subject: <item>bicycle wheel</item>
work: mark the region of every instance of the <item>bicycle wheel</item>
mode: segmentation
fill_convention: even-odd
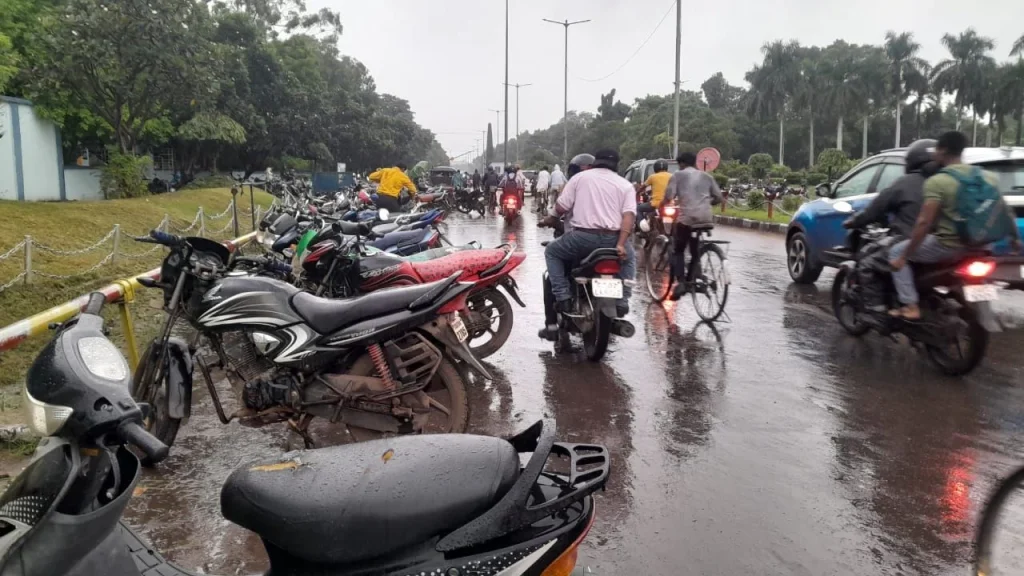
[[[648,291],[652,299],[659,302],[665,300],[669,293],[672,283],[671,255],[672,243],[667,236],[659,235],[652,240],[649,249],[645,250],[645,277]]]
[[[693,304],[697,313],[703,320],[714,321],[722,314],[727,300],[730,281],[725,254],[717,244],[702,243],[699,251],[700,263],[700,272],[699,277],[695,279],[692,291]]]

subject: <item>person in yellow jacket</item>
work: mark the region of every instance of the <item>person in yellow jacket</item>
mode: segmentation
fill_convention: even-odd
[[[368,180],[379,184],[377,190],[378,197],[376,202],[376,206],[396,213],[401,207],[399,196],[404,187],[414,193],[418,192],[415,183],[405,174],[406,166],[401,163],[396,163],[394,167],[380,169],[368,175]]]

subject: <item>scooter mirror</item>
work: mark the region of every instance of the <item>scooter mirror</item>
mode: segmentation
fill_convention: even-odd
[[[386,221],[384,220],[389,220],[390,216],[390,212],[386,209],[381,209],[379,210],[378,215],[379,220]]]
[[[996,576],[1014,574],[1024,574],[1024,467],[998,486],[985,508],[979,525],[976,544],[977,557],[976,562],[976,574],[981,575]],[[962,490],[968,490],[966,484]]]
[[[840,201],[833,204],[833,209],[837,212],[847,214],[852,213],[854,210],[851,204],[845,201]]]

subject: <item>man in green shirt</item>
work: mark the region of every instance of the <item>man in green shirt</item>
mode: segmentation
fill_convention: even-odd
[[[960,218],[956,209],[959,181],[950,174],[939,173],[925,181],[923,195],[923,205],[910,238],[894,245],[890,253],[894,284],[903,307],[889,313],[911,320],[920,319],[919,296],[917,292],[911,267],[906,262],[931,263],[954,260],[964,252],[965,248],[958,233],[956,223]],[[933,159],[942,167],[967,174],[975,168],[962,162],[961,156],[968,140],[963,133],[952,131],[942,134],[937,143]],[[985,171],[982,176],[997,188],[1000,180],[995,174]],[[1014,236],[1013,249],[1018,252],[1021,248],[1021,238]],[[1019,234],[1014,226],[1014,234]]]

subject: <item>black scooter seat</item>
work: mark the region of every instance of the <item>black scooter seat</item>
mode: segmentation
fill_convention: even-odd
[[[376,226],[372,228],[372,233],[376,236],[384,236],[397,230],[401,225],[395,222],[390,223],[382,224]]]
[[[423,545],[427,541],[460,527],[492,507],[511,487],[519,475],[519,461],[516,451],[505,439],[462,434],[458,435],[415,435],[293,453],[280,460],[233,471],[220,493],[223,517],[260,535],[271,546],[287,556],[327,566],[363,562]]]
[[[318,297],[305,292],[298,292],[291,297],[291,306],[314,330],[321,334],[330,334],[361,321],[413,307],[414,302],[433,293],[435,298],[443,294],[446,287],[456,281],[458,276],[431,283],[380,290],[354,298],[336,300]],[[421,301],[417,304],[430,303]]]

